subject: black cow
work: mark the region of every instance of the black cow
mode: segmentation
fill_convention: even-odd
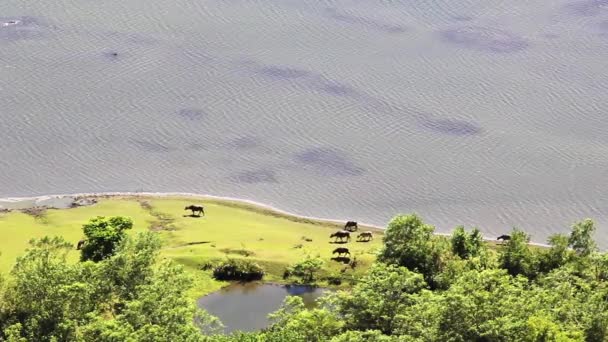
[[[192,212],[192,216],[200,216],[202,213],[203,217],[205,215],[204,208],[203,206],[193,205],[192,205],[185,207],[184,211],[185,210],[191,210]]]
[[[345,230],[352,232],[356,231],[358,229],[358,225],[356,221],[347,221],[344,227]]]
[[[77,244],[77,245],[76,249],[78,250],[82,250],[81,249],[84,245],[86,241],[84,240],[80,240]]]
[[[338,256],[342,255],[342,254],[346,255],[350,255],[349,249],[344,247],[338,247],[340,248],[336,248],[332,253],[333,254],[338,254]]]

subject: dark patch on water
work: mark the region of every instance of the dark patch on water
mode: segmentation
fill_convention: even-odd
[[[44,36],[45,31],[48,27],[40,18],[29,16],[19,16],[17,17],[0,17],[0,41],[14,41],[34,39],[40,38]]]
[[[205,64],[210,62],[213,61],[213,57],[210,55],[202,51],[189,50],[185,50],[184,52],[183,50],[183,55],[187,58],[193,63],[201,64]]]
[[[474,124],[466,121],[454,119],[426,119],[422,121],[422,126],[427,129],[443,134],[457,136],[471,136],[480,134],[483,130],[481,128]]]
[[[260,69],[259,73],[265,76],[274,78],[283,79],[296,79],[306,77],[310,75],[308,71],[300,69],[286,67],[272,66],[265,66]]]
[[[261,146],[262,145],[262,141],[258,138],[253,136],[244,136],[237,138],[230,141],[227,144],[228,147],[233,149],[242,150],[247,150],[256,148]]]
[[[194,108],[186,108],[179,110],[177,113],[179,117],[190,120],[200,120],[206,117],[207,115],[202,109]]]
[[[324,93],[335,96],[348,97],[355,97],[359,95],[358,91],[351,87],[340,83],[331,81],[332,82],[325,82],[321,84],[318,88],[318,90]]]
[[[272,183],[277,183],[278,181],[275,171],[268,169],[259,169],[255,170],[242,171],[230,177],[234,182],[246,184]]]
[[[584,0],[570,3],[565,5],[565,10],[573,15],[580,16],[595,16],[599,15],[603,11],[608,11],[608,0]]]
[[[361,92],[352,87],[335,80],[330,79],[321,74],[297,68],[273,66],[260,66],[260,64],[254,61],[245,61],[241,63],[256,74],[279,80],[288,80],[298,84],[298,88],[309,91],[318,92],[333,96],[344,97],[356,97],[362,94]]]
[[[361,176],[366,170],[358,166],[351,160],[349,158],[347,154],[334,148],[320,147],[314,147],[294,154],[293,159],[298,163],[306,167],[311,167],[315,169],[315,171],[323,175],[332,176]]]
[[[137,140],[131,140],[131,143],[139,149],[145,152],[162,153],[166,153],[171,151],[171,148],[163,144],[151,141]]]
[[[440,35],[443,41],[460,46],[464,48],[472,49],[482,51],[498,53],[509,53],[522,51],[528,47],[528,42],[524,39],[512,33],[503,30],[485,27],[473,26],[466,26],[458,28],[441,31]]]
[[[333,8],[328,8],[326,11],[328,17],[338,21],[350,24],[359,25],[369,29],[382,32],[391,34],[407,32],[408,28],[401,25],[391,24],[368,18],[361,17],[339,12]]]

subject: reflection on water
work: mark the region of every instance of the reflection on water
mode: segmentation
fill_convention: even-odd
[[[234,284],[199,299],[197,305],[219,318],[226,327],[226,332],[241,331],[256,331],[269,325],[268,315],[279,308],[287,295],[298,296],[302,298],[306,307],[311,308],[315,306],[315,301],[327,290],[308,286],[292,285],[288,286],[254,283],[247,283],[243,284]]]

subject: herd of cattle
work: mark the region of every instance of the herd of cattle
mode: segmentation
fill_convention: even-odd
[[[343,230],[338,231],[330,235],[330,240],[335,238],[334,243],[345,243],[350,241],[351,237],[351,233],[358,230],[358,226],[357,222],[353,221],[348,221],[345,225]],[[373,233],[370,231],[364,231],[359,233],[357,237],[357,241],[362,242],[370,242],[373,238]],[[332,255],[337,253],[338,257],[343,256],[350,255],[349,249],[345,247],[339,247],[333,250]]]
[[[358,225],[356,221],[347,221],[343,230],[340,230],[330,235],[330,239],[335,238],[334,243],[348,243],[351,239],[351,233],[352,233],[358,230]],[[188,210],[192,211],[192,217],[200,217],[201,214],[205,216],[204,207],[199,205],[191,205],[184,208],[184,210]],[[370,231],[363,231],[358,234],[357,241],[362,242],[370,242],[373,238],[373,233]],[[349,255],[350,257],[350,252],[348,248],[344,247],[339,247],[333,250],[332,255],[338,254],[338,257]],[[76,249],[80,250],[87,241],[83,239],[78,242]]]
[[[343,230],[340,230],[330,235],[330,239],[335,239],[333,243],[348,243],[351,239],[351,233],[352,233],[358,230],[358,225],[356,221],[347,221]],[[188,210],[192,211],[192,217],[200,217],[201,214],[205,216],[204,208],[203,206],[195,205],[191,205],[184,208],[184,210]],[[362,242],[370,242],[373,238],[373,233],[370,231],[363,231],[357,235],[357,241]],[[344,247],[339,247],[333,250],[332,255],[338,254],[338,257],[349,255],[350,257],[350,252],[348,248]],[[501,235],[496,239],[505,241],[510,240],[510,235]],[[87,241],[83,239],[78,242],[77,249],[80,250]]]

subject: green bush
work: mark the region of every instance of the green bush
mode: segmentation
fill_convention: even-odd
[[[239,259],[229,259],[219,264],[214,270],[213,273],[214,278],[218,280],[235,280],[250,281],[262,279],[265,273],[262,267],[255,263],[247,260]]]
[[[298,282],[306,284],[314,283],[316,279],[316,274],[323,268],[324,262],[320,257],[316,257],[306,256],[304,259],[287,268],[286,272],[284,274],[284,279],[285,276],[298,278]]]

